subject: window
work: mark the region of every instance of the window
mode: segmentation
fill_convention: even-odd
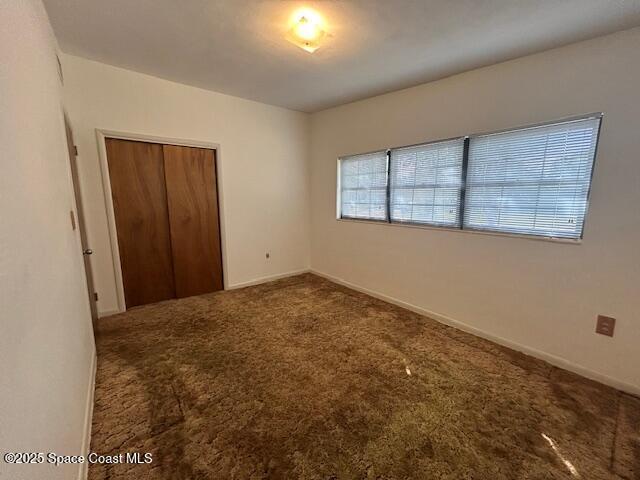
[[[582,233],[600,120],[596,118],[475,137],[470,140],[463,227],[475,229],[563,238],[580,238]]]
[[[602,114],[591,115],[544,125],[428,143],[341,158],[339,165],[339,218],[377,220],[391,223],[412,224],[568,239],[582,238]]]
[[[432,143],[390,150],[390,221],[459,227],[460,217],[464,138],[454,140]]]
[[[345,218],[379,220],[387,221],[387,155],[386,150],[367,154],[345,157],[340,160],[340,217]]]

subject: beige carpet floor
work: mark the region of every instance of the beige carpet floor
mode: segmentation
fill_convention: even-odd
[[[103,454],[132,452],[153,453],[151,464],[91,465],[90,480],[141,479],[587,479],[640,479],[640,400],[555,367],[309,274],[262,285],[144,306],[99,321],[97,336],[98,362],[91,450]]]

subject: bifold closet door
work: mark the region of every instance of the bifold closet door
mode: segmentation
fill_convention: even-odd
[[[196,295],[223,289],[223,284],[217,187],[215,150],[171,145],[163,145],[165,175],[176,295],[179,298]]]
[[[127,308],[168,299],[175,298],[175,290],[171,240],[165,183],[165,175],[162,145],[149,143],[107,138],[106,142],[107,158],[114,210],[126,305]]]

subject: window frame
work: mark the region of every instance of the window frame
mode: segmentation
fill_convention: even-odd
[[[581,244],[583,239],[589,211],[592,189],[598,154],[604,116],[603,112],[592,113],[514,127],[447,138],[375,150],[359,154],[341,155],[337,160],[337,166],[336,197],[337,201],[336,220],[343,222],[360,222],[400,227],[418,228],[431,230],[463,232],[479,235],[499,236],[569,244]],[[466,181],[469,159],[469,149],[471,138],[497,134],[574,122],[589,119],[595,119],[599,120],[587,193],[585,210],[580,236],[575,238],[508,232],[496,230],[464,227],[464,214],[466,190]],[[390,208],[391,180],[391,161],[390,154],[391,150],[432,144],[456,140],[464,138],[463,163],[461,176],[460,221],[460,226],[456,227],[418,222],[400,221],[392,221]],[[386,220],[361,218],[343,217],[341,210],[341,160],[358,155],[364,155],[386,151],[387,163],[387,183],[386,187],[387,203],[387,211]]]

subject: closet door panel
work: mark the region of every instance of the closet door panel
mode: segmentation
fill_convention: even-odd
[[[115,217],[126,304],[126,308],[168,299],[175,297],[174,277],[166,193],[162,145],[141,142],[113,139],[106,139],[107,158]]]
[[[215,150],[169,145],[163,145],[164,161],[176,292],[178,298],[201,294],[223,289],[223,284],[216,175]]]

